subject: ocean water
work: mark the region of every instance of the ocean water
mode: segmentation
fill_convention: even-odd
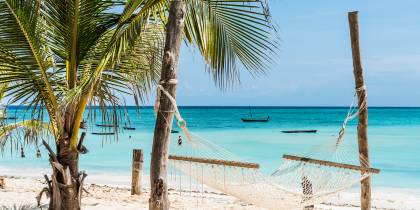
[[[317,150],[322,153],[322,148],[333,143],[347,112],[347,108],[343,107],[257,107],[253,108],[253,114],[262,116],[269,115],[271,120],[266,123],[242,123],[240,118],[248,115],[249,111],[248,107],[181,107],[180,112],[187,122],[191,131],[224,148],[247,161],[260,163],[262,172],[269,175],[281,164],[282,154],[305,154],[309,151]],[[370,108],[368,134],[371,163],[372,167],[381,169],[381,173],[373,177],[373,186],[384,187],[411,188],[420,189],[420,108]],[[155,119],[152,107],[141,108],[139,114],[135,108],[130,107],[127,114],[130,120],[131,126],[137,129],[133,131],[121,130],[116,137],[105,137],[92,135],[91,132],[103,130],[90,121],[85,143],[90,152],[85,155],[81,155],[80,168],[91,174],[101,174],[107,176],[116,175],[127,176],[131,175],[131,165],[132,149],[139,148],[144,151],[144,170],[148,172]],[[50,171],[47,154],[41,145],[42,158],[35,158],[36,146],[25,147],[26,158],[21,158],[19,150],[8,141],[0,157],[0,173],[35,173],[41,175]],[[345,140],[345,144],[354,151],[354,157],[357,158],[356,119],[349,123]],[[16,115],[18,120],[30,118],[30,113],[26,113],[22,107],[10,107],[9,116]],[[279,131],[293,129],[315,129],[319,131],[314,134],[284,134]],[[172,142],[176,141],[177,136],[183,134],[172,134]],[[96,121],[101,124],[101,117],[97,115]]]

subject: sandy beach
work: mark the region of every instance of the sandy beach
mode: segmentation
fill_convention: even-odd
[[[142,189],[143,193],[139,196],[131,196],[129,186],[124,184],[116,184],[108,185],[89,182],[85,186],[88,193],[83,193],[83,209],[88,210],[108,210],[119,209],[123,210],[148,209],[148,199],[150,190],[148,185],[144,185]],[[260,210],[265,209],[242,202],[231,196],[207,189],[203,192],[191,192],[170,188],[169,193],[171,204],[171,209],[227,209]],[[45,185],[45,181],[41,178],[16,176],[6,176],[6,189],[0,189],[0,200],[1,206],[8,208],[24,205],[33,206],[29,209],[46,209],[48,201],[45,197],[42,199],[41,208],[36,208],[36,197],[39,192]],[[373,209],[420,209],[420,192],[415,190],[403,189],[381,188],[373,190]],[[360,209],[357,192],[345,192],[339,195],[331,197],[330,201],[316,206],[316,209],[344,209],[348,210],[353,209]]]

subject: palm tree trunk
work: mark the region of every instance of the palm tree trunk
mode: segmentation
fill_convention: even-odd
[[[79,180],[79,174],[78,165],[79,159],[78,152],[74,149],[70,148],[70,144],[66,144],[65,141],[60,141],[58,153],[58,161],[64,168],[68,168],[71,178],[70,180],[66,180],[66,178],[62,173],[58,173],[57,179],[58,183],[67,185],[70,184],[69,186],[61,189],[60,195],[62,204],[61,206],[61,210],[80,210],[79,189],[80,185]]]
[[[81,196],[83,181],[86,175],[84,173],[80,174],[78,170],[78,160],[79,162],[78,152],[70,147],[69,138],[58,141],[60,142],[57,146],[57,151],[58,155],[56,156],[49,146],[45,142],[44,144],[49,151],[51,159],[50,160],[52,166],[53,172],[51,177],[51,181],[47,180],[50,194],[50,199],[49,210],[80,210],[81,202]]]
[[[160,103],[155,126],[152,153],[150,174],[151,184],[151,193],[149,201],[149,210],[169,210],[169,203],[167,189],[167,169],[166,169],[168,160],[169,138],[174,114],[171,110],[175,109],[168,98],[161,93]],[[180,50],[184,26],[185,2],[181,0],[174,0],[171,4],[168,21],[166,28],[166,38],[163,61],[162,63],[161,80],[160,84],[175,98],[176,94],[176,83],[177,73]]]
[[[81,202],[81,197],[84,178],[86,177],[86,173],[79,173],[78,168],[79,156],[78,151],[70,146],[68,135],[64,135],[66,136],[58,142],[57,149],[57,156],[45,141],[44,144],[49,152],[51,165],[52,165],[53,173],[50,181],[47,177],[48,189],[50,196],[49,210],[80,210]]]

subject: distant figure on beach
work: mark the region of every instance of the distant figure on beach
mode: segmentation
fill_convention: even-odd
[[[36,155],[37,158],[40,158],[41,157],[41,153],[39,149],[38,148]]]
[[[181,146],[182,144],[182,139],[180,135],[178,138],[178,145]]]
[[[25,158],[25,155],[23,147],[21,147],[21,158]]]
[[[129,139],[131,139],[131,135],[130,134]]]
[[[305,196],[302,201],[304,203],[305,203],[311,200],[313,195],[312,183],[310,181],[307,177],[308,176],[304,176],[303,175],[301,184],[303,191],[303,195]],[[312,210],[314,209],[314,205],[309,205],[304,207],[304,210]]]

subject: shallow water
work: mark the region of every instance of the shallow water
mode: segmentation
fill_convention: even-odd
[[[309,151],[322,153],[324,148],[333,143],[343,120],[347,112],[347,108],[291,107],[261,107],[253,109],[253,115],[258,116],[270,115],[269,123],[244,123],[239,119],[248,115],[249,111],[247,107],[181,107],[180,112],[187,122],[190,130],[224,148],[247,161],[260,163],[262,172],[268,175],[280,165],[282,154],[308,154]],[[420,108],[369,108],[369,142],[371,161],[372,166],[382,170],[380,174],[373,177],[373,185],[383,187],[420,188],[420,123]],[[92,174],[117,175],[128,176],[131,172],[131,157],[133,148],[140,148],[144,150],[145,170],[149,169],[150,157],[154,125],[154,115],[151,107],[141,108],[139,115],[134,108],[129,108],[128,113],[131,123],[131,127],[136,127],[135,131],[121,130],[117,138],[110,137],[106,138],[89,134],[93,131],[101,131],[94,122],[90,123],[87,132],[86,145],[90,152],[81,156],[80,168]],[[38,171],[42,173],[49,173],[46,151],[40,146],[43,155],[40,159],[35,157],[35,146],[25,149],[26,158],[21,158],[18,150],[11,151],[9,143],[0,159],[0,173],[20,172],[19,173]],[[345,141],[345,145],[354,152],[354,156],[350,158],[351,163],[357,163],[356,119],[349,123]],[[319,131],[315,134],[284,134],[279,131],[293,129],[315,129]],[[28,118],[29,114],[24,115],[24,109],[19,108],[16,112],[19,119]],[[9,109],[9,116],[14,115],[16,107]],[[179,134],[171,134],[174,142]],[[101,118],[97,117],[99,123]]]

